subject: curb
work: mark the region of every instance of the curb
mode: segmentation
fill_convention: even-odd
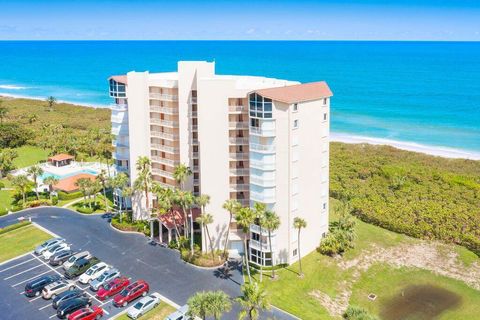
[[[32,224],[33,225],[43,231],[51,235],[56,238],[60,238],[60,236],[49,230],[41,226],[35,222],[31,222]]]
[[[143,236],[146,237],[144,233],[139,232],[135,231],[125,231],[118,229],[112,225],[111,221],[109,224],[112,229],[120,233],[129,234],[138,234]]]
[[[288,315],[294,319],[302,320],[302,319],[284,310],[273,305],[271,305],[272,308],[277,310],[287,315]]]
[[[217,266],[209,267],[204,267],[195,265],[182,259],[180,255],[180,257],[179,257],[183,263],[184,261],[184,263],[199,269],[206,270],[213,270],[217,269],[221,267],[225,264],[225,262]]]
[[[179,309],[181,306],[169,299],[162,295],[157,292],[154,293],[157,293],[160,297],[161,301],[167,304],[168,304],[176,309]],[[127,313],[129,308],[125,308],[123,311],[107,319],[110,320],[115,319],[121,316],[122,315]]]

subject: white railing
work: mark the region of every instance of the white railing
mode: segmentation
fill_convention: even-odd
[[[114,135],[126,135],[126,137],[129,133],[128,127],[124,126],[113,127],[112,125],[112,128],[111,133]]]
[[[197,117],[198,113],[198,111],[189,111],[188,114],[190,117]]]
[[[242,105],[243,106],[229,106],[229,111],[232,112],[242,112],[247,111],[247,108],[246,107]]]
[[[275,186],[276,183],[275,178],[268,178],[260,177],[252,175],[251,177],[250,175],[250,183],[253,184],[260,186],[268,187],[272,187]]]
[[[118,152],[114,152],[112,155],[114,159],[128,160],[129,158],[129,154],[127,153]]]
[[[248,191],[249,189],[249,184],[244,183],[240,184],[236,183],[230,183],[230,190],[233,191]]]
[[[178,96],[176,95],[166,94],[158,93],[154,93],[150,92],[149,95],[150,99],[154,99],[170,101],[178,101]]]
[[[273,153],[275,150],[276,149],[274,144],[269,145],[265,145],[261,144],[250,143],[250,145],[249,146],[251,151],[256,151],[268,153],[269,152]]]
[[[151,156],[152,161],[155,162],[171,166],[173,167],[180,163],[178,162],[180,161],[176,161],[172,160],[157,156]]]
[[[250,133],[252,134],[264,136],[275,136],[275,128],[266,128],[254,127],[250,127]]]
[[[150,111],[163,113],[166,114],[174,115],[178,114],[178,110],[177,108],[173,108],[158,106],[150,105]]]
[[[248,176],[249,174],[249,169],[243,168],[230,168],[230,174],[240,176]]]
[[[249,139],[248,138],[240,137],[231,137],[230,136],[229,141],[231,144],[245,145],[249,143]]]
[[[241,152],[230,152],[229,155],[231,159],[242,160],[247,160],[249,159],[249,155],[247,153]]]
[[[250,159],[250,167],[251,167],[262,170],[275,170],[276,165],[274,161],[270,162],[254,160]]]
[[[157,131],[151,131],[151,135],[152,137],[156,137],[169,140],[178,140],[179,137],[178,134],[173,134]]]
[[[173,147],[159,144],[153,143],[151,145],[152,149],[154,149],[171,153],[175,153],[178,152],[178,148]]]
[[[126,111],[128,107],[128,105],[126,104],[111,104],[110,107],[111,110],[120,111]]]
[[[160,175],[171,179],[175,179],[173,177],[173,173],[156,168],[152,168],[152,173],[155,174]]]
[[[191,125],[192,132],[193,131],[197,131],[198,129],[198,125]]]
[[[250,191],[250,199],[257,202],[261,202],[271,204],[276,202],[276,199],[275,195],[265,195],[262,193],[257,192],[253,191]]]
[[[123,124],[121,123],[127,124],[128,122],[128,118],[129,117],[125,116],[112,115],[111,118],[111,122],[116,123]]]
[[[121,143],[115,140],[113,140],[112,144],[114,147],[125,148],[129,148],[129,144],[127,143]]]
[[[158,124],[163,126],[172,127],[178,127],[178,122],[174,121],[167,120],[163,120],[158,118],[150,118],[150,123],[154,124]]]
[[[193,180],[193,184],[195,185],[199,185],[200,181],[200,179],[196,178],[198,179],[194,178]]]
[[[269,241],[267,238],[265,242],[261,243],[259,241],[251,239],[249,242],[250,246],[254,249],[265,252],[270,252],[270,248]],[[275,252],[275,248],[276,248],[273,241],[274,240],[272,237],[272,251]],[[268,238],[268,233],[264,236],[267,236]]]
[[[248,129],[249,123],[245,121],[246,122],[240,122],[230,121],[229,124],[229,128],[232,129]]]
[[[199,152],[197,152],[193,151],[192,154],[193,159],[194,158],[198,158],[199,156]]]
[[[190,104],[197,104],[198,98],[196,97],[191,97],[190,100]]]

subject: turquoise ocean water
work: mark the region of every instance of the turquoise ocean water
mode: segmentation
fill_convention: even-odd
[[[215,60],[217,73],[224,74],[259,75],[307,82],[326,79],[335,94],[332,103],[332,132],[346,137],[357,136],[408,142],[435,148],[444,147],[472,151],[480,155],[480,43],[469,42],[350,42],[206,41],[90,41],[76,42],[66,41],[46,42],[0,41],[0,94],[44,98],[51,95],[65,101],[98,106],[106,106],[111,102],[107,93],[107,79],[109,75],[125,73],[132,70],[157,72],[174,71],[178,60]]]

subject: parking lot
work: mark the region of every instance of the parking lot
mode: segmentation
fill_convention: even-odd
[[[30,253],[0,266],[0,271],[1,283],[0,290],[2,293],[2,300],[8,300],[12,309],[8,310],[1,310],[14,318],[24,318],[25,314],[31,314],[29,318],[42,319],[49,319],[56,318],[56,310],[51,306],[52,300],[45,300],[41,295],[37,297],[29,298],[24,295],[25,284],[29,281],[43,275],[56,274],[63,276],[63,266],[58,266],[52,267],[40,257]],[[92,303],[103,308],[106,319],[122,311],[124,309],[113,307],[111,298],[103,302],[95,298],[95,293],[91,291],[88,285],[81,284],[77,281],[74,282],[76,286],[92,298]]]

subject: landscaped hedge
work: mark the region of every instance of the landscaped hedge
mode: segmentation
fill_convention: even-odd
[[[118,229],[124,231],[133,231],[143,233],[147,236],[150,236],[150,224],[146,221],[140,221],[130,222],[130,221],[125,215],[122,222],[119,221],[119,217],[118,215],[114,217],[113,217],[111,221],[112,226],[113,226]]]
[[[31,224],[31,222],[27,221],[23,221],[18,223],[10,225],[4,228],[0,228],[0,235],[17,229]]]
[[[418,238],[439,239],[463,245],[480,256],[480,161],[448,159],[399,150],[391,147],[366,145],[349,145],[332,142],[330,160],[331,166],[330,195],[334,198],[350,202],[353,208],[353,214],[366,222],[374,224],[396,232],[404,233]]]
[[[61,200],[71,200],[79,198],[83,196],[83,195],[80,191],[69,193],[64,192],[62,191],[58,191],[58,199]]]

